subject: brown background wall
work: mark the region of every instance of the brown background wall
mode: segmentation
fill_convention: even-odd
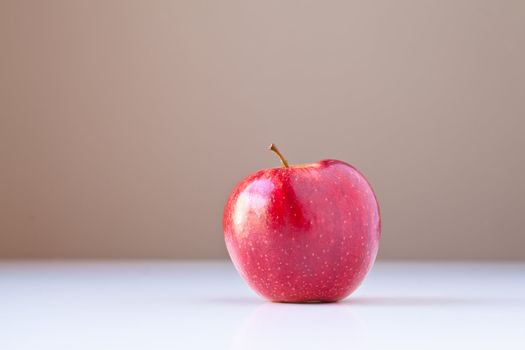
[[[525,205],[525,1],[280,1],[0,1],[0,258],[100,257],[207,258],[226,257],[221,230],[222,205],[235,182],[256,169],[279,165],[274,156],[264,148],[275,141],[293,163],[334,157],[353,163],[369,177],[382,205],[384,231],[380,258],[525,259],[523,220]]]

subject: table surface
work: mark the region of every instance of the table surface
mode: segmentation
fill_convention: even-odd
[[[246,286],[230,263],[222,262],[0,262],[0,350],[31,349],[171,349],[327,349],[341,347],[354,349],[421,348],[525,349],[525,264],[447,263],[378,263],[358,291],[342,302],[330,304],[278,304],[263,301]]]

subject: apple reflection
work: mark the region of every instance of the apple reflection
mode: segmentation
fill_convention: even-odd
[[[332,349],[338,346],[346,348],[350,345],[352,348],[365,349],[369,348],[368,343],[368,330],[365,323],[358,315],[358,311],[343,303],[315,304],[294,304],[272,303],[268,302],[258,307],[247,317],[234,334],[231,349],[265,349],[263,350],[282,348],[292,349],[325,348],[328,343]]]

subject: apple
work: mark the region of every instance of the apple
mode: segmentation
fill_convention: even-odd
[[[354,167],[347,163],[337,160],[324,160],[314,163],[290,166],[274,144],[269,147],[281,159],[282,167],[260,170],[245,178],[234,188],[225,205],[223,223],[225,242],[232,261],[240,274],[254,290],[264,298],[277,302],[333,302],[345,298],[359,286],[372,267],[376,257],[381,233],[380,211],[374,192],[365,177]]]

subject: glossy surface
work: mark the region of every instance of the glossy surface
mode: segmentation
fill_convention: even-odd
[[[261,170],[243,180],[233,191],[225,207],[223,226],[226,244],[231,257],[238,271],[253,289],[268,300],[289,302],[334,301],[344,298],[357,288],[372,266],[377,253],[381,230],[379,208],[372,189],[364,177],[350,165],[336,160],[327,160],[298,167]]]
[[[251,291],[238,275],[231,263],[213,262],[199,263],[151,262],[144,261],[126,262],[105,262],[0,263],[0,350],[136,350],[221,349],[258,350],[280,349],[293,350],[324,349],[477,349],[522,349],[525,342],[525,264],[468,264],[390,263],[378,262],[361,287],[349,298],[338,303],[324,304],[286,304],[266,302]]]

